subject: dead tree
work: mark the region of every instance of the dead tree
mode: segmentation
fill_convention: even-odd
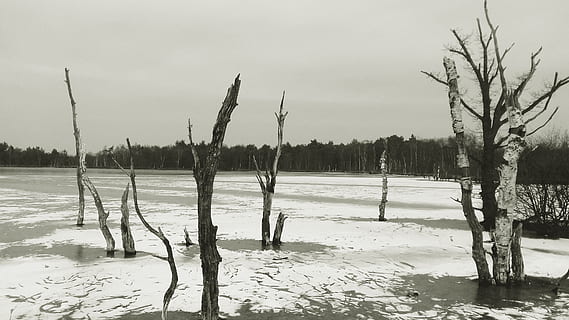
[[[462,112],[458,87],[458,76],[454,61],[445,57],[443,62],[447,77],[449,102],[453,130],[455,134],[458,149],[457,164],[461,171],[461,201],[463,212],[471,230],[472,238],[472,256],[476,266],[478,275],[478,280],[480,284],[491,284],[491,278],[485,252],[483,245],[483,229],[476,216],[472,204],[472,181],[470,175],[470,167],[468,155],[465,143],[464,125],[462,119]]]
[[[493,229],[498,208],[495,195],[497,186],[495,182],[498,178],[497,167],[500,161],[497,151],[504,148],[508,136],[503,129],[508,122],[507,115],[507,87],[501,86],[496,83],[496,79],[502,80],[496,57],[492,51],[496,49],[498,42],[496,37],[497,29],[492,24],[489,17],[487,5],[485,0],[484,5],[484,13],[490,31],[489,35],[484,33],[479,19],[477,19],[477,32],[473,40],[461,35],[456,30],[452,30],[453,37],[456,39],[458,46],[449,48],[450,53],[456,55],[466,63],[468,72],[473,74],[478,88],[477,93],[481,100],[461,98],[461,103],[469,115],[479,122],[482,129],[482,139],[483,145],[481,157],[477,159],[481,165],[481,193],[483,205],[484,226],[487,231]],[[527,103],[521,109],[522,115],[527,116],[534,114],[525,121],[526,125],[532,125],[544,115],[550,114],[540,125],[535,126],[528,136],[543,128],[558,111],[557,107],[550,112],[549,104],[554,94],[561,88],[569,83],[569,77],[561,78],[555,73],[551,84],[541,91],[524,99]],[[530,55],[530,66],[528,71],[520,77],[518,81],[512,84],[513,94],[517,97],[521,97],[537,69],[541,48],[534,53]],[[422,71],[438,83],[448,86],[447,82],[436,74]],[[502,64],[512,46],[497,54]],[[481,57],[474,56],[474,52],[481,52]]]
[[[276,152],[271,170],[265,170],[264,179],[260,169],[255,158],[253,158],[256,169],[256,177],[259,183],[263,196],[263,212],[261,226],[262,243],[263,247],[267,246],[271,244],[270,235],[270,217],[273,197],[275,191],[276,179],[278,172],[278,162],[281,155],[281,150],[282,146],[284,123],[288,112],[283,114],[283,106],[285,93],[283,92],[278,115],[276,112],[275,114],[277,122],[277,145]],[[274,237],[273,245],[280,245],[280,239],[286,217],[284,214],[280,213],[279,218],[275,227],[275,236],[278,230],[278,236]]]
[[[76,154],[77,168],[76,173],[76,177],[78,189],[78,197],[79,201],[78,204],[78,213],[76,223],[77,226],[82,226],[84,223],[84,211],[85,207],[84,192],[84,185],[82,180],[81,161],[80,155],[82,152],[81,150],[82,146],[81,141],[80,132],[77,121],[76,102],[74,99],[72,92],[70,79],[69,74],[69,69],[65,68],[65,80],[71,104],[73,120],[74,135],[75,139]]]
[[[380,161],[380,169],[382,176],[382,194],[381,201],[379,205],[379,216],[378,221],[386,221],[385,215],[385,211],[387,200],[388,191],[387,168],[386,164],[387,152],[387,143],[385,143],[384,149],[381,156]]]
[[[129,220],[128,198],[129,190],[129,183],[127,185],[121,199],[121,214],[122,212],[121,221],[121,230],[122,242],[125,255],[126,256],[136,255],[135,242],[131,230]]]
[[[493,250],[495,258],[494,271],[496,283],[502,285],[508,284],[511,280],[519,282],[525,280],[523,258],[521,254],[521,224],[520,217],[516,217],[514,210],[517,198],[516,193],[516,180],[518,168],[518,161],[525,146],[525,135],[526,131],[521,108],[518,102],[518,99],[514,92],[507,92],[507,100],[508,116],[510,127],[509,134],[503,157],[504,160],[498,169],[499,173],[500,183],[497,189],[498,193],[497,198],[498,210],[496,218],[496,226],[494,234],[494,246]],[[516,231],[513,227],[514,220],[518,220]],[[510,270],[514,271],[513,278],[510,280]],[[510,252],[512,263],[512,268],[510,268]],[[515,239],[515,248],[512,245]],[[512,249],[517,249],[515,253]]]
[[[167,238],[159,226],[158,230],[154,229],[146,220],[139,209],[137,191],[135,177],[136,177],[134,167],[134,158],[132,152],[132,148],[129,139],[126,138],[130,161],[130,172],[126,172],[114,158],[113,159],[122,171],[129,176],[132,186],[132,193],[135,210],[139,219],[148,231],[149,231],[162,241],[167,251],[167,261],[168,261],[171,273],[171,282],[163,297],[163,306],[161,316],[162,320],[167,320],[167,312],[170,301],[175,291],[178,280],[178,276],[172,248]],[[125,193],[128,197],[128,185]]]
[[[86,155],[83,144],[81,142],[78,127],[75,132],[76,134],[76,147],[79,142],[78,155],[79,162],[78,166],[77,177],[81,177],[81,183],[78,182],[78,186],[81,185],[81,186],[85,185],[93,197],[98,214],[99,227],[106,241],[106,250],[108,254],[112,254],[115,249],[115,242],[107,225],[107,219],[110,213],[105,211],[100,197],[96,188],[89,178],[86,173],[86,168],[85,159]],[[65,67],[65,73],[67,86],[72,106],[74,122],[74,127],[77,125],[75,107],[75,102],[71,93],[71,86],[69,76],[69,70]],[[81,187],[79,187],[80,192],[81,194]],[[81,197],[79,202],[81,203]],[[78,225],[79,223],[79,217],[78,219]],[[81,211],[81,204],[80,208]]]
[[[192,139],[191,122],[188,118],[188,130],[189,142],[194,160],[193,173],[197,185],[198,201],[198,238],[203,280],[203,287],[201,305],[201,317],[205,320],[218,320],[219,314],[218,295],[219,297],[218,276],[219,264],[222,260],[217,249],[216,241],[217,227],[212,224],[211,209],[214,179],[217,172],[221,150],[227,127],[232,113],[237,105],[237,99],[241,81],[238,75],[228,90],[219,112],[213,128],[212,140],[208,147],[206,159],[202,162],[197,149]]]

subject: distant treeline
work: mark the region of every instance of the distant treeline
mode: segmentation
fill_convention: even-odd
[[[292,145],[288,143],[283,144],[279,166],[282,171],[339,172],[378,172],[380,156],[386,145],[388,149],[388,171],[393,174],[431,176],[443,179],[457,178],[459,174],[456,165],[456,145],[453,137],[432,139],[418,139],[412,136],[408,139],[394,135],[387,138],[381,138],[374,141],[353,141],[347,144],[323,143],[313,139],[307,144]],[[523,183],[533,182],[541,183],[545,182],[569,184],[569,147],[567,141],[543,142],[527,149],[520,162],[518,179]],[[152,146],[134,145],[135,160],[137,168],[159,169],[192,169],[193,160],[190,148],[184,141],[176,141],[173,145],[163,146]],[[0,166],[59,167],[76,167],[75,156],[55,149],[48,152],[38,147],[19,149],[5,143],[0,143]],[[219,169],[227,171],[254,170],[253,156],[261,169],[268,168],[276,151],[269,146],[238,145],[230,147],[224,146]],[[128,166],[128,153],[124,144],[94,153],[89,153],[86,158],[87,166],[93,168],[115,168],[111,155],[123,166]],[[471,155],[471,174],[476,179],[480,173],[479,159],[480,147],[474,143],[475,139],[469,137],[469,151]],[[198,151],[205,153],[205,142],[198,145]]]

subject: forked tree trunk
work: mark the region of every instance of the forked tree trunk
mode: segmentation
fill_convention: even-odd
[[[271,244],[270,235],[270,217],[273,197],[275,191],[276,179],[278,172],[278,164],[281,153],[284,124],[288,112],[283,114],[283,108],[285,93],[284,91],[280,104],[279,112],[275,114],[277,121],[277,147],[275,156],[271,170],[266,170],[264,176],[265,180],[264,181],[255,157],[253,155],[253,159],[256,170],[256,177],[259,183],[263,196],[263,212],[261,224],[261,238],[263,247],[269,246]],[[275,230],[279,229],[281,233],[283,229],[286,216],[282,219],[278,219],[277,224],[279,223],[283,225],[276,225]],[[279,242],[275,245],[280,245],[280,235],[277,238]]]
[[[274,232],[273,237],[272,245],[275,246],[280,246],[281,244],[281,238],[284,227],[284,223],[285,221],[288,217],[281,212],[280,212],[276,223]]]
[[[461,192],[462,196],[461,200],[463,211],[470,228],[473,240],[472,245],[472,256],[476,266],[478,275],[478,280],[480,284],[491,284],[491,277],[488,266],[483,245],[483,229],[476,216],[472,204],[472,185],[468,156],[465,143],[464,126],[462,119],[462,114],[459,90],[458,89],[458,76],[455,64],[453,60],[445,57],[443,61],[448,80],[449,94],[448,92],[453,131],[455,133],[458,150],[457,164],[461,171]]]
[[[125,256],[132,256],[136,254],[135,243],[130,227],[129,218],[128,200],[129,188],[129,183],[127,185],[121,199],[121,214],[122,212],[121,221],[121,234],[123,247]]]
[[[498,209],[496,219],[496,228],[494,232],[494,239],[495,239],[493,251],[495,255],[496,264],[494,269],[495,273],[495,280],[498,285],[506,285],[510,280],[510,259],[511,247],[513,232],[513,223],[515,218],[514,211],[517,198],[516,193],[516,182],[518,167],[518,160],[525,146],[525,124],[522,116],[522,112],[518,102],[518,98],[514,92],[507,91],[506,97],[507,101],[506,104],[510,128],[506,146],[504,152],[502,164],[498,168],[500,183],[497,189],[497,201]],[[518,273],[514,278],[523,278],[523,260],[521,254],[521,246],[519,242],[515,244],[518,251],[514,260],[518,264],[514,268]]]
[[[387,201],[388,189],[388,185],[386,165],[386,152],[387,144],[386,144],[383,152],[382,153],[380,160],[380,168],[382,176],[382,194],[381,201],[379,205],[379,221],[386,221],[385,214],[385,210]]]
[[[198,151],[192,139],[191,123],[188,118],[188,135],[194,161],[193,174],[197,184],[198,200],[198,238],[203,280],[203,287],[201,305],[201,316],[203,320],[218,320],[219,314],[218,295],[219,297],[218,278],[219,264],[222,260],[217,249],[216,242],[217,226],[213,225],[211,217],[211,206],[214,180],[218,167],[221,150],[227,126],[232,113],[237,105],[237,99],[240,85],[239,74],[229,89],[220,109],[213,130],[212,140],[208,147],[205,163],[201,162]]]
[[[132,193],[135,210],[140,220],[147,230],[148,230],[163,242],[167,252],[167,261],[168,261],[171,273],[171,282],[164,295],[163,300],[163,306],[161,316],[161,320],[167,320],[167,316],[168,306],[177,286],[178,278],[177,270],[173,254],[173,250],[168,240],[159,226],[157,231],[146,220],[139,208],[138,201],[134,167],[134,158],[133,158],[131,145],[129,139],[126,139],[129,153],[130,163],[130,172],[126,174],[129,176],[132,186]],[[124,171],[124,170],[115,159],[113,159],[118,166]],[[127,190],[128,192],[128,185]]]
[[[84,147],[81,142],[76,120],[77,116],[74,108],[75,104],[71,91],[71,86],[69,76],[69,70],[65,68],[66,81],[69,95],[71,101],[73,114],[76,143],[76,148],[79,143],[79,145],[77,149],[79,162],[78,165],[77,175],[78,179],[81,178],[81,183],[78,182],[80,197],[80,202],[79,215],[77,221],[77,225],[83,224],[83,211],[82,206],[84,206],[84,200],[82,205],[81,200],[82,186],[85,185],[92,195],[98,212],[99,227],[106,241],[106,250],[108,254],[112,254],[115,249],[115,242],[107,225],[107,220],[109,213],[105,211],[99,195],[94,185],[86,174],[85,153]]]
[[[76,103],[73,96],[69,74],[69,69],[65,68],[65,80],[67,87],[68,93],[70,100],[72,109],[73,125],[75,142],[77,167],[76,172],[76,178],[78,189],[78,213],[76,223],[77,226],[81,226],[84,225],[84,211],[85,207],[84,192],[84,185],[82,179],[81,163],[80,165],[81,158],[80,155],[82,153],[81,149],[82,147],[79,127],[78,126],[77,120]]]

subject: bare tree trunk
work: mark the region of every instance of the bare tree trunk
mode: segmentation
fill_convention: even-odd
[[[126,256],[131,256],[136,254],[135,243],[130,227],[129,220],[128,198],[129,190],[129,183],[127,185],[121,199],[121,214],[122,212],[121,221],[121,232],[123,248]]]
[[[205,162],[201,163],[197,149],[192,138],[190,118],[188,121],[188,135],[194,161],[193,173],[197,185],[198,199],[198,240],[200,247],[200,256],[202,269],[203,283],[201,310],[201,316],[203,320],[219,320],[219,311],[218,298],[219,294],[218,281],[218,274],[219,264],[222,260],[217,249],[216,242],[217,226],[213,225],[211,217],[211,205],[214,179],[217,171],[221,149],[225,135],[226,129],[232,113],[237,105],[237,99],[240,85],[239,74],[233,84],[228,90],[217,117],[213,130],[212,140],[209,145]]]
[[[386,207],[388,191],[386,163],[386,154],[387,144],[386,144],[382,153],[380,160],[380,168],[382,176],[382,196],[381,201],[379,205],[379,221],[386,221],[385,214],[385,207]]]
[[[512,254],[512,282],[523,282],[525,279],[524,263],[523,258],[521,247],[521,243],[523,228],[523,223],[520,221],[514,221],[514,231],[513,235],[511,248]]]
[[[280,212],[276,223],[274,232],[272,245],[275,246],[280,246],[281,244],[281,238],[284,227],[284,223],[285,221],[288,217],[281,212]]]
[[[154,229],[146,220],[139,209],[134,168],[134,158],[133,158],[131,145],[129,139],[126,139],[129,153],[130,163],[130,172],[126,173],[130,178],[133,191],[133,199],[136,213],[140,220],[146,228],[148,230],[163,242],[167,252],[167,261],[168,261],[171,273],[171,282],[163,297],[163,306],[161,316],[161,320],[167,320],[167,316],[168,306],[177,286],[178,278],[177,270],[173,254],[172,248],[168,240],[159,226],[158,230]],[[124,170],[117,161],[113,159],[118,166],[124,171]],[[128,185],[127,190],[128,192]]]
[[[84,225],[84,211],[85,207],[84,192],[84,185],[82,179],[81,162],[80,164],[81,159],[80,155],[82,152],[81,148],[82,148],[80,133],[77,121],[76,103],[73,96],[72,92],[70,79],[69,74],[69,69],[65,68],[65,80],[71,104],[72,109],[73,123],[75,142],[76,150],[76,158],[77,164],[76,177],[78,189],[78,200],[79,198],[78,214],[76,222],[76,226],[80,226]]]
[[[448,95],[452,121],[452,125],[456,138],[458,150],[457,161],[458,166],[461,170],[462,175],[461,180],[461,187],[463,212],[470,227],[473,241],[472,248],[472,256],[477,268],[478,280],[480,284],[489,284],[491,281],[491,277],[486,259],[485,252],[483,245],[483,230],[474,212],[472,204],[472,183],[470,175],[470,169],[464,134],[464,125],[462,121],[462,112],[460,104],[460,96],[458,88],[458,76],[455,65],[453,60],[445,57],[443,61],[447,76],[449,89]]]
[[[510,279],[510,256],[513,231],[514,213],[514,209],[517,197],[516,192],[516,182],[518,167],[518,160],[525,146],[525,124],[522,115],[517,96],[513,92],[507,91],[507,105],[508,119],[510,126],[509,135],[504,152],[502,164],[498,168],[500,183],[497,189],[497,200],[498,210],[496,218],[496,228],[494,232],[496,261],[495,274],[496,283],[500,285],[506,285]],[[523,261],[519,250],[514,260],[518,264],[515,268],[517,272],[522,271],[513,278],[523,278]]]
[[[266,170],[264,176],[265,180],[263,181],[262,175],[255,157],[253,155],[253,160],[256,170],[256,177],[259,183],[263,196],[263,214],[261,224],[261,232],[262,246],[265,247],[271,245],[270,236],[270,216],[272,204],[278,171],[278,162],[281,155],[281,150],[282,146],[284,123],[288,112],[283,114],[283,108],[285,92],[283,94],[279,109],[279,113],[275,113],[277,121],[277,139],[278,137],[276,152],[271,171]],[[283,226],[275,226],[278,227],[281,233]],[[278,237],[279,243],[276,245],[280,245],[280,234]],[[284,219],[280,222],[284,225]]]

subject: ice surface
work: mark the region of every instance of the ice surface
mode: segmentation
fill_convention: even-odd
[[[459,184],[406,177],[390,177],[386,222],[377,222],[380,177],[372,175],[280,173],[273,205],[272,225],[280,211],[288,215],[281,250],[262,250],[259,242],[262,198],[253,173],[220,173],[216,178],[213,203],[213,221],[218,226],[219,250],[223,260],[220,265],[220,310],[227,316],[237,316],[245,308],[251,312],[271,311],[315,315],[337,314],[346,319],[466,319],[484,317],[498,319],[568,317],[569,296],[564,292],[557,299],[545,290],[536,292],[530,300],[513,295],[482,299],[474,282],[476,271],[470,255],[471,237],[459,205],[451,199],[460,196]],[[120,196],[129,179],[119,172],[89,170],[110,215],[109,222],[118,250],[113,257],[106,257],[103,240],[97,225],[96,209],[87,193],[86,226],[74,226],[77,200],[74,171],[66,169],[8,169],[0,171],[0,319],[27,319],[117,319],[126,314],[155,312],[160,310],[163,293],[171,280],[162,243],[144,229],[131,208],[131,224],[139,255],[124,259],[120,239]],[[136,174],[141,209],[151,223],[162,228],[173,244],[180,280],[169,310],[199,311],[201,296],[201,273],[198,247],[183,247],[183,228],[187,227],[193,241],[197,242],[197,216],[195,184],[189,173],[141,171]],[[569,267],[569,240],[523,239],[527,274],[558,278]]]

